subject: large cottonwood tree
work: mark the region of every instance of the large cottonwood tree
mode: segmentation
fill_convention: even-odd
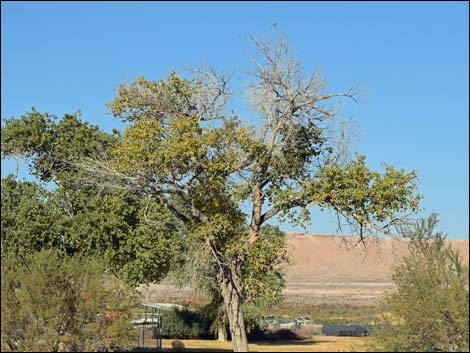
[[[74,162],[103,185],[120,187],[162,204],[185,225],[188,237],[197,249],[198,261],[209,261],[215,269],[215,277],[226,308],[234,351],[248,351],[242,305],[253,285],[245,271],[258,248],[256,244],[263,236],[262,225],[275,217],[289,217],[294,224],[309,221],[309,207],[316,205],[333,209],[351,222],[360,222],[363,236],[378,226],[394,220],[396,213],[417,210],[419,197],[414,195],[416,175],[388,167],[383,175],[367,170],[363,156],[354,161],[347,158],[341,137],[343,124],[334,107],[335,101],[355,99],[355,88],[339,94],[327,92],[325,79],[316,72],[308,76],[304,74],[301,62],[295,59],[286,40],[276,37],[272,40],[252,40],[256,53],[248,79],[247,96],[259,120],[251,126],[227,108],[229,94],[227,77],[212,70],[203,69],[193,70],[191,78],[183,78],[175,72],[161,81],[152,81],[139,77],[133,82],[119,85],[116,96],[108,105],[112,114],[128,123],[121,138],[113,149],[110,157]],[[269,271],[269,265],[259,270]]]

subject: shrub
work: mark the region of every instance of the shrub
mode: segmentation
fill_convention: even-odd
[[[163,337],[166,338],[191,339],[202,338],[213,338],[210,332],[210,326],[211,322],[202,311],[193,311],[186,309],[179,310],[174,308],[173,310],[167,311],[163,314]]]
[[[256,331],[251,332],[247,337],[252,341],[263,340],[261,341],[278,340],[298,340],[302,339],[296,332],[290,329],[280,329],[276,330],[272,330]]]
[[[387,296],[384,305],[385,313],[380,323],[374,331],[375,340],[372,348],[381,351],[392,351],[396,352],[407,351],[429,352],[448,351],[468,351],[469,347],[469,271],[468,264],[464,264],[458,253],[445,243],[445,236],[440,232],[434,233],[434,228],[437,223],[437,217],[434,213],[432,216],[418,223],[414,227],[406,228],[404,234],[411,238],[409,245],[410,254],[405,259],[403,264],[395,270],[393,279],[397,287],[396,291]]]
[[[64,257],[51,250],[43,250],[24,259],[2,258],[1,263],[1,347],[2,351],[81,351],[116,350],[135,340],[135,332],[125,314],[134,303],[135,297],[129,288],[116,278],[106,275],[98,261],[78,256],[72,257]],[[105,311],[120,314],[104,316]]]
[[[180,310],[176,309],[164,312],[163,317],[163,338],[192,339],[214,339],[216,334],[215,330],[211,328],[213,320],[212,313],[206,306],[195,310],[184,309]],[[247,305],[245,308],[245,324],[249,338],[262,337],[264,333],[266,325],[265,321],[255,306]],[[227,326],[228,336],[230,339],[230,333]]]

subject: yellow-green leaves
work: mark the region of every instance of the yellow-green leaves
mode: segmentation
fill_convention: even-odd
[[[261,236],[253,245],[249,250],[246,259],[246,264],[243,270],[244,281],[246,292],[245,294],[249,302],[253,303],[258,307],[268,307],[277,303],[282,299],[281,293],[284,283],[284,281],[280,272],[279,266],[285,259],[287,252],[287,244],[285,234],[276,226],[266,225],[261,228]]]
[[[149,81],[142,77],[137,77],[134,83],[123,83],[117,87],[117,96],[110,102],[107,105],[113,115],[128,121],[135,121],[149,116],[156,119],[163,119],[168,115],[176,114],[187,115],[193,115],[196,108],[190,97],[195,94],[199,84],[180,78],[174,70],[166,80],[156,81]]]
[[[126,128],[122,139],[112,151],[113,157],[113,166],[120,171],[131,173],[143,168],[154,168],[159,165],[158,154],[159,148],[158,143],[161,133],[161,126],[156,120],[150,119],[142,119]]]
[[[200,95],[205,95],[199,82],[181,79],[173,72],[168,79],[156,82],[138,78],[134,83],[121,85],[118,91],[118,96],[108,105],[116,116],[124,117],[132,123],[126,128],[122,138],[114,149],[112,165],[118,172],[141,176],[143,180],[151,178],[167,184],[178,183],[178,187],[184,189],[194,206],[207,215],[230,212],[239,196],[234,190],[233,174],[252,158],[257,148],[253,131],[242,124],[236,116],[217,115],[210,121],[205,121],[198,114],[201,108],[198,104]]]
[[[318,195],[320,199],[320,206],[333,208],[359,225],[364,226],[373,222],[382,222],[393,219],[394,215],[400,212],[414,212],[418,210],[421,196],[415,194],[417,177],[415,171],[407,173],[402,170],[397,170],[391,166],[386,165],[384,174],[368,169],[365,163],[365,156],[358,156],[356,160],[343,167],[335,163],[322,169],[318,176]]]

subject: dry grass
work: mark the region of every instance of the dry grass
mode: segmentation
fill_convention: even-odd
[[[251,352],[341,352],[362,351],[370,338],[364,337],[341,337],[319,336],[313,340],[297,341],[262,341],[250,343],[249,346]],[[232,352],[232,342],[221,342],[214,340],[181,340],[185,347],[184,351],[191,352]],[[163,350],[169,352],[173,351],[171,343],[173,339],[163,340]],[[145,348],[139,351],[151,351],[151,347],[155,347],[155,340],[146,340]]]

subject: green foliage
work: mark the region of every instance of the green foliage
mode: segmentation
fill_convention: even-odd
[[[76,193],[73,197],[74,211],[71,216],[65,210],[61,210],[63,217],[63,232],[68,252],[72,254],[76,253],[95,254],[101,256],[111,270],[131,283],[143,283],[161,280],[167,273],[172,263],[172,258],[178,250],[178,242],[172,217],[158,204],[152,202],[146,215],[155,221],[153,225],[144,224],[143,215],[146,205],[145,201],[121,191],[103,194],[91,191],[87,193]]]
[[[123,192],[111,194],[103,194],[88,192],[65,191],[61,188],[49,191],[32,182],[20,182],[10,176],[2,180],[2,217],[1,222],[2,256],[24,256],[32,252],[47,248],[54,248],[70,255],[77,254],[99,255],[111,270],[129,283],[143,283],[161,280],[167,274],[175,256],[180,248],[172,218],[165,209],[154,203],[149,208],[147,216],[159,221],[151,226],[142,222],[145,203]]]
[[[385,313],[379,329],[374,333],[375,337],[374,348],[383,351],[420,351],[433,352],[446,351],[450,352],[459,351],[468,351],[469,347],[469,271],[468,264],[463,264],[458,253],[445,243],[445,237],[442,232],[433,231],[438,221],[435,214],[411,227],[404,228],[404,234],[411,237],[410,244],[410,255],[404,259],[404,263],[394,272],[393,279],[398,289],[386,298],[384,305]]]
[[[156,110],[161,112],[156,118],[162,118],[166,115],[182,113],[189,116],[194,115],[196,103],[192,100],[197,90],[198,86],[196,82],[180,78],[176,72],[172,71],[167,80],[157,81],[147,81],[144,77],[140,76],[136,78],[134,83],[120,85],[117,90],[118,96],[111,102],[107,104],[113,115],[118,116],[124,120],[133,121],[152,116]]]
[[[260,308],[255,305],[247,303],[244,307],[244,320],[247,333],[252,333],[254,336],[257,333],[263,332],[267,326],[267,324],[263,316]]]
[[[44,248],[62,248],[62,242],[60,235],[61,224],[60,223],[60,215],[57,209],[56,201],[53,194],[34,182],[18,182],[10,175],[3,179],[1,183],[1,251],[2,257],[9,253],[17,256],[22,257],[34,251],[38,251]]]
[[[80,156],[104,158],[116,141],[118,134],[107,134],[103,132],[96,126],[80,120],[80,112],[73,114],[67,114],[58,122],[56,116],[46,113],[40,113],[34,108],[19,119],[12,118],[4,119],[1,136],[1,147],[2,159],[6,156],[31,158],[30,169],[31,173],[43,181],[67,182],[81,174],[79,169],[73,167],[70,162]]]
[[[79,119],[79,114],[65,116],[60,120],[46,113],[42,114],[34,109],[19,119],[6,119],[2,131],[2,156],[29,157],[31,172],[43,182],[54,182],[56,187],[49,191],[37,183],[16,181],[12,176],[2,180],[2,253],[17,256],[44,248],[56,248],[71,255],[79,253],[100,256],[112,271],[133,284],[159,281],[166,275],[179,248],[179,243],[175,220],[168,210],[155,202],[143,199],[137,195],[131,195],[124,190],[103,190],[96,186],[83,184],[84,172],[72,162],[82,158],[105,158],[116,143],[119,133],[107,134]],[[145,224],[144,218],[150,219],[153,225]]]
[[[332,163],[321,170],[318,177],[318,183],[315,185],[318,191],[318,198],[320,207],[331,207],[342,215],[359,225],[361,234],[370,226],[386,222],[393,223],[397,214],[401,212],[416,212],[419,208],[420,195],[414,195],[417,177],[415,171],[407,173],[402,170],[397,170],[391,166],[385,164],[385,171],[383,175],[378,172],[369,170],[365,164],[365,156],[359,155],[356,160],[352,161],[345,166],[341,166],[336,163]]]
[[[305,168],[312,162],[314,158],[325,152],[331,153],[331,148],[326,146],[326,139],[321,128],[312,121],[310,121],[306,124],[292,124],[281,126],[280,133],[285,142],[279,154],[274,156],[270,170],[273,180],[279,180],[288,176],[292,179],[302,179],[308,176],[308,170]]]
[[[210,306],[205,306],[200,308],[192,310],[186,309],[175,309],[163,312],[163,320],[164,324],[163,335],[164,338],[192,339],[214,339],[217,327],[212,325],[213,321],[212,317],[213,313]],[[266,325],[265,321],[260,311],[256,306],[248,304],[244,308],[244,319],[247,332],[262,332]],[[228,322],[224,322],[225,326],[228,326]]]
[[[287,244],[285,234],[276,226],[268,225],[264,225],[260,231],[261,236],[249,249],[248,255],[246,257],[246,264],[242,271],[246,300],[250,303],[261,309],[275,305],[282,301],[282,289],[284,286],[284,281],[279,265],[287,260]]]
[[[202,310],[194,311],[185,309],[181,310],[176,309],[163,312],[163,320],[164,324],[163,335],[164,338],[193,339],[208,338],[212,338],[210,327],[211,322],[208,318],[206,312]]]
[[[125,347],[135,340],[135,332],[127,317],[130,309],[135,305],[137,297],[125,284],[113,277],[106,274],[101,264],[95,260],[82,257],[65,257],[51,250],[44,250],[29,257],[18,259],[2,257],[1,276],[2,299],[1,306],[1,341],[2,351],[81,351],[112,350]],[[105,318],[105,312],[120,312],[109,319]]]

